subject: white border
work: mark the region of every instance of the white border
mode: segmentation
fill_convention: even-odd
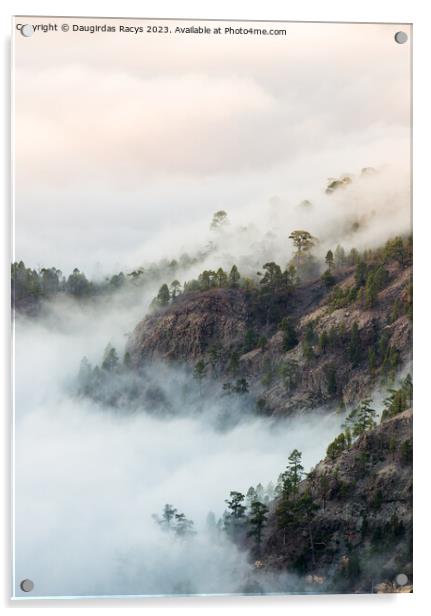
[[[431,432],[431,411],[428,401],[429,361],[431,346],[429,339],[430,275],[430,196],[429,129],[430,100],[428,83],[430,47],[427,3],[422,0],[394,0],[390,1],[362,0],[348,3],[344,0],[308,0],[294,4],[273,0],[257,1],[221,0],[204,4],[195,0],[121,1],[71,0],[19,1],[5,0],[1,7],[3,18],[0,22],[4,49],[3,74],[3,113],[4,135],[9,134],[10,116],[8,91],[10,60],[8,50],[10,38],[10,16],[14,14],[105,16],[164,17],[325,21],[370,21],[414,23],[415,38],[414,61],[414,158],[415,326],[414,341],[415,423],[415,591],[413,595],[345,596],[317,596],[186,598],[117,600],[36,601],[9,602],[11,584],[10,571],[10,470],[8,453],[10,449],[9,392],[10,339],[8,302],[9,298],[10,231],[10,143],[8,137],[2,151],[3,161],[1,168],[4,190],[4,206],[2,210],[3,253],[2,284],[3,293],[2,320],[1,391],[5,392],[2,416],[3,456],[2,490],[3,504],[1,511],[2,528],[0,550],[4,561],[0,578],[0,593],[2,606],[7,609],[30,607],[34,609],[91,609],[95,607],[108,607],[119,610],[124,608],[167,609],[174,608],[181,611],[197,608],[204,612],[210,609],[231,610],[237,614],[258,610],[275,611],[291,609],[304,614],[319,611],[319,616],[362,612],[396,614],[425,607],[429,602],[427,596],[430,545],[428,490],[429,479],[427,454]]]

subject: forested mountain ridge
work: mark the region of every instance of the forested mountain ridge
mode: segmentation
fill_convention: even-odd
[[[130,365],[137,369],[154,360],[188,363],[205,386],[205,379],[221,380],[226,393],[249,391],[255,398],[258,410],[263,413],[285,415],[327,405],[349,405],[365,397],[380,383],[390,381],[409,360],[412,330],[411,315],[411,263],[406,246],[401,244],[402,251],[398,253],[390,250],[358,255],[354,264],[342,263],[336,266],[331,260],[324,274],[302,283],[295,280],[291,271],[282,281],[276,279],[284,274],[276,264],[265,264],[266,274],[258,283],[235,284],[185,292],[165,301],[139,323],[130,338],[127,348]]]
[[[280,495],[270,503],[260,545],[248,538],[249,547],[257,560],[256,565],[260,570],[297,572],[307,590],[329,592],[393,592],[401,588],[393,582],[401,571],[411,579],[412,565],[412,410],[408,409],[384,420],[380,425],[362,433],[353,445],[337,455],[329,455],[315,467],[289,496]],[[402,591],[411,590],[410,585]]]

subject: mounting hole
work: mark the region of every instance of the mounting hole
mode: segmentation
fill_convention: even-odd
[[[29,579],[25,579],[21,581],[20,586],[21,590],[24,592],[30,592],[32,591],[34,587],[34,583],[30,580]]]
[[[403,31],[398,31],[394,36],[395,41],[399,44],[403,44],[407,42],[408,38],[408,37],[407,33]]]
[[[21,34],[25,37],[31,37],[34,33],[34,27],[30,24],[26,24],[21,27]]]
[[[408,578],[406,574],[402,573],[401,573],[396,576],[395,580],[398,586],[405,586],[408,582]]]

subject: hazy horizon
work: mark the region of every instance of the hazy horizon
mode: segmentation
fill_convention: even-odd
[[[68,274],[75,266],[89,273],[126,270],[163,257],[177,258],[184,251],[193,252],[211,238],[208,228],[213,212],[224,208],[235,226],[254,225],[262,233],[281,230],[274,223],[274,202],[279,204],[277,215],[287,225],[296,223],[295,207],[303,198],[313,201],[318,219],[326,218],[327,196],[323,193],[328,178],[345,173],[359,174],[363,166],[385,169],[403,195],[402,212],[408,211],[410,150],[410,45],[398,45],[393,41],[394,25],[310,24],[286,23],[287,35],[279,37],[128,36],[105,33],[36,33],[31,39],[15,34],[15,200],[16,234],[15,258],[33,267],[56,266]],[[386,179],[375,200],[392,198]],[[406,219],[395,226],[395,233],[406,226]],[[33,23],[43,22],[43,18],[32,18]]]

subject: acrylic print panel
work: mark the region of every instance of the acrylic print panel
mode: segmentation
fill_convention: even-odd
[[[412,249],[410,210],[410,82],[411,30],[410,25],[17,17],[14,24],[14,251],[12,273],[14,331],[14,598],[210,594],[409,592],[412,588],[412,387],[411,383]]]

